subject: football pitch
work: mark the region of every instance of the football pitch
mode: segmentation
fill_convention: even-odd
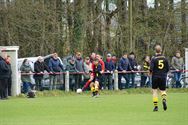
[[[0,101],[0,125],[188,125],[188,93],[172,93],[168,94],[168,109],[165,113],[162,108],[161,101],[159,103],[159,112],[152,112],[153,107],[151,94],[125,94],[120,94],[101,95],[99,98],[91,98],[89,94],[77,95],[73,95],[53,97],[38,97],[33,99],[23,98],[12,98],[6,101]]]

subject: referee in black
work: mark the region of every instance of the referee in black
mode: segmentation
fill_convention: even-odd
[[[169,65],[168,61],[165,57],[165,56],[162,55],[162,49],[160,45],[156,45],[155,48],[156,55],[151,59],[150,70],[152,77],[152,82],[153,98],[154,107],[153,111],[158,111],[158,89],[160,90],[162,98],[162,102],[164,111],[168,110],[167,109],[166,96],[167,96],[166,91],[166,82],[167,74],[169,70]]]

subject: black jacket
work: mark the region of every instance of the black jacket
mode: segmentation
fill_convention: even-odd
[[[10,63],[6,64],[8,65],[9,72],[8,75],[9,73],[9,78],[11,78],[12,74],[11,64]]]
[[[44,71],[46,70],[47,72],[51,72],[50,71],[47,65],[43,62],[36,61],[34,64],[34,69],[35,73],[45,72]],[[43,74],[35,74],[34,76],[34,78],[43,77]]]
[[[4,59],[0,56],[0,79],[4,79],[9,78],[9,69],[8,65]]]
[[[132,69],[132,70],[137,71],[137,67],[138,65],[136,61],[136,59],[128,58],[129,60],[130,65]]]

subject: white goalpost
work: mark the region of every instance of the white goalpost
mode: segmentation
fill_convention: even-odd
[[[19,75],[18,68],[18,54],[19,46],[0,46],[0,52],[3,51],[7,53],[7,56],[8,54],[11,58],[11,62],[12,74],[12,89],[11,87],[12,96],[16,96],[20,94],[21,92],[21,86],[18,80]]]

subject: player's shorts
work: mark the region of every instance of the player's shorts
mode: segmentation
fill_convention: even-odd
[[[99,81],[97,82],[101,83],[101,78],[102,80],[101,76],[97,76],[99,77],[94,77],[93,81],[91,82]]]
[[[152,89],[158,89],[158,88],[163,91],[166,90],[166,78],[164,77],[157,77],[153,76],[152,79]]]

